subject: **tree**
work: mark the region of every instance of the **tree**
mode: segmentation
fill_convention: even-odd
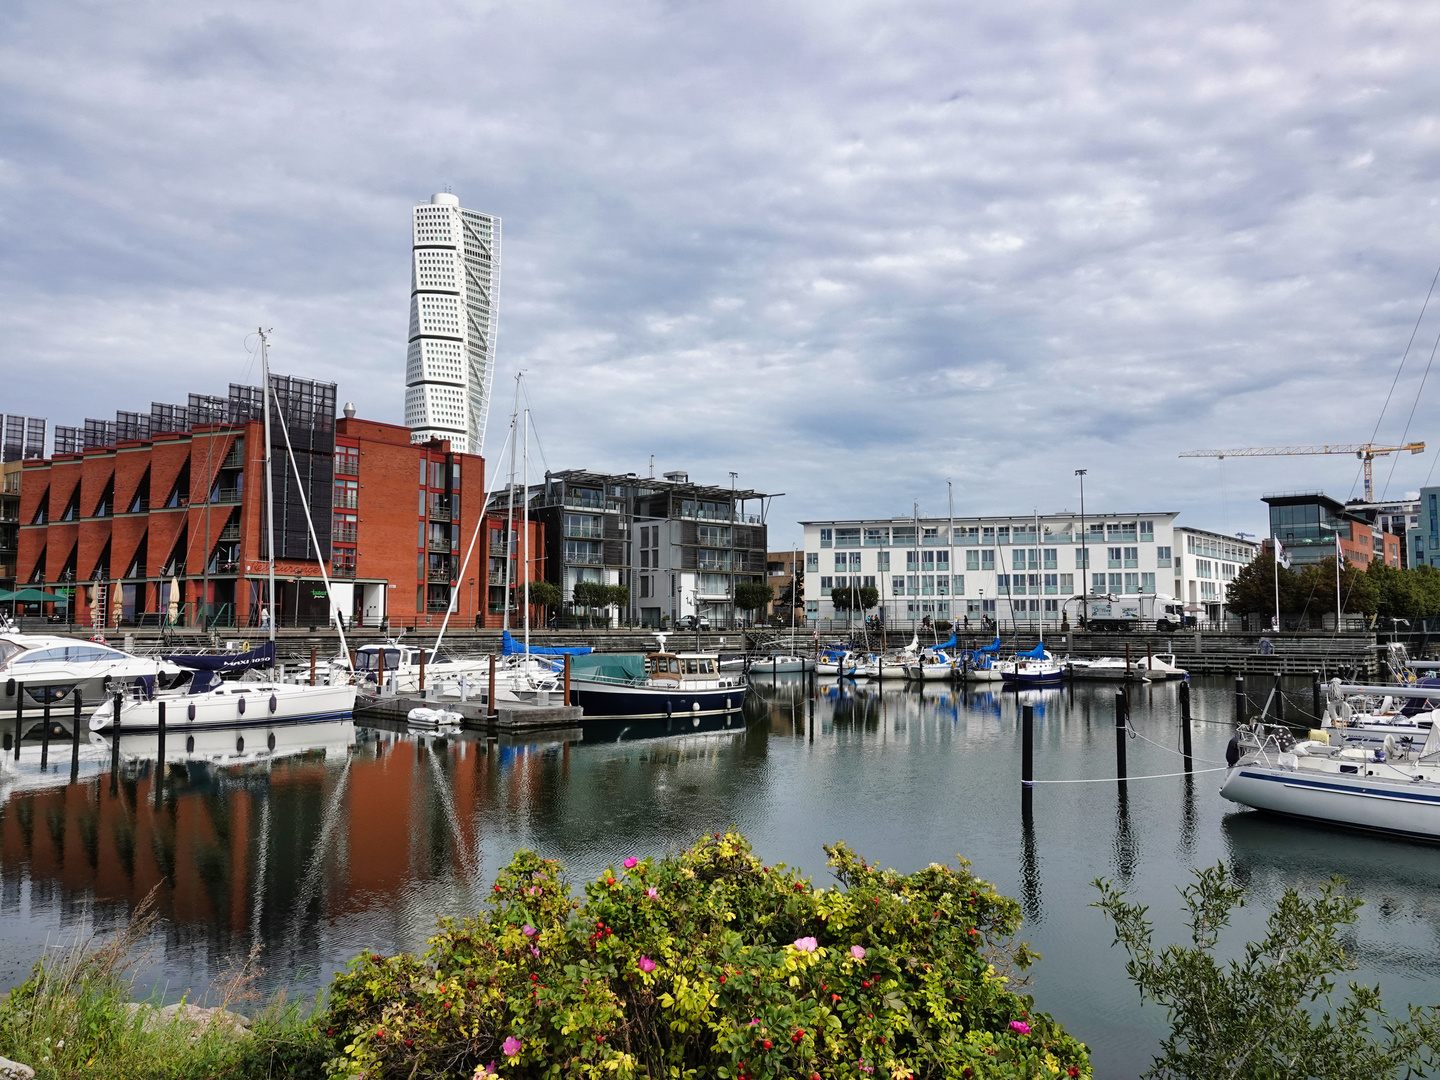
[[[854,594],[857,590],[853,590],[847,586],[832,588],[830,596],[833,607],[836,612],[853,610],[857,605],[858,598]]]
[[[542,610],[553,608],[560,604],[562,597],[559,587],[548,581],[541,580],[531,582],[529,586],[531,605],[539,606]]]
[[[607,599],[607,586],[599,582],[587,581],[580,581],[575,584],[572,594],[574,604],[578,607],[586,608],[587,620],[592,609],[605,606]]]
[[[792,580],[782,589],[778,601],[779,605],[789,608],[798,608],[803,604],[804,590],[804,568],[797,563]]]
[[[862,610],[869,610],[875,608],[879,602],[879,592],[877,587],[871,585],[861,586],[858,591],[857,604]]]
[[[1440,1009],[1411,1006],[1405,1021],[1387,1020],[1379,989],[1348,983],[1348,993],[1332,1009],[1333,975],[1356,967],[1345,951],[1343,928],[1354,923],[1363,901],[1344,892],[1342,881],[1333,878],[1308,899],[1289,887],[1270,915],[1264,937],[1239,951],[1238,958],[1221,963],[1214,955],[1220,934],[1246,895],[1222,864],[1196,872],[1196,882],[1180,891],[1189,914],[1191,945],[1174,944],[1156,950],[1145,906],[1125,902],[1124,893],[1102,879],[1094,882],[1102,897],[1097,903],[1114,925],[1116,940],[1128,953],[1127,973],[1142,996],[1166,1008],[1172,1027],[1145,1077],[1227,1077],[1236,1080],[1269,1080],[1276,1077],[1399,1077],[1433,1064],[1440,1041]]]
[[[1251,563],[1241,569],[1226,590],[1226,605],[1231,613],[1273,615],[1275,611],[1275,589],[1277,568],[1271,555],[1262,550]],[[1285,612],[1293,612],[1301,609],[1299,575],[1292,570],[1279,566],[1280,609]]]
[[[746,581],[738,584],[735,588],[735,605],[742,610],[750,612],[753,620],[756,612],[770,603],[774,596],[774,590],[768,583],[753,581]]]
[[[604,602],[601,606],[615,606],[619,612],[629,612],[630,591],[628,587],[621,585],[611,585],[605,587],[606,591]]]

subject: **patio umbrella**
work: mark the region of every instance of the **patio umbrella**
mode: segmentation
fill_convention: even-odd
[[[177,577],[172,576],[170,587],[170,595],[168,607],[168,615],[169,619],[172,624],[178,619],[180,603],[180,588]]]
[[[66,597],[35,588],[26,588],[15,592],[6,597],[0,597],[0,599],[9,598],[24,603],[37,602],[64,601]]]
[[[98,630],[102,628],[102,622],[100,604],[100,586],[90,585],[88,594],[91,617],[92,628]]]
[[[9,590],[0,589],[0,602],[10,600],[14,600],[17,594]]]
[[[123,612],[122,587],[118,580],[112,587],[110,599],[110,613],[113,624],[117,629],[120,624]]]

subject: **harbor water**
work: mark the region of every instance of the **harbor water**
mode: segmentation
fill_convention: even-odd
[[[562,732],[497,739],[478,732],[438,738],[357,722],[282,732],[272,755],[264,728],[252,732],[245,761],[170,764],[157,799],[154,742],[126,741],[114,772],[108,747],[84,744],[73,783],[69,738],[53,741],[45,773],[31,740],[0,788],[0,989],[22,981],[42,950],[119,925],[152,890],[164,919],[149,944],[139,983],[178,999],[260,944],[266,988],[315,992],[358,951],[422,950],[440,915],[466,915],[482,908],[492,876],[518,846],[561,859],[577,883],[630,855],[662,854],[731,824],[749,836],[761,858],[801,867],[818,885],[830,882],[821,845],[842,838],[867,858],[904,871],[963,855],[980,875],[1023,903],[1025,939],[1043,955],[1028,990],[1092,1049],[1097,1077],[1133,1077],[1145,1068],[1164,1025],[1160,1008],[1142,1005],[1095,900],[1094,878],[1111,878],[1149,907],[1162,942],[1184,936],[1178,892],[1195,868],[1225,861],[1253,892],[1225,941],[1230,949],[1261,932],[1268,907],[1287,886],[1311,887],[1334,875],[1345,876],[1366,904],[1346,939],[1362,981],[1381,983],[1389,1006],[1440,1002],[1440,858],[1432,848],[1269,819],[1221,800],[1217,791],[1234,709],[1229,681],[1196,679],[1192,686],[1194,775],[1181,776],[1178,683],[1133,688],[1126,790],[1116,785],[1115,687],[1096,684],[1021,693],[821,682],[813,699],[805,679],[781,676],[759,680],[741,715],[644,723],[596,722]],[[1021,817],[1019,709],[1036,708],[1036,778],[1037,784],[1030,827]],[[1292,713],[1309,707],[1309,690],[1297,685]]]

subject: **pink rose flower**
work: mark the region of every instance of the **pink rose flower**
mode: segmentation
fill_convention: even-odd
[[[526,937],[530,937],[536,934],[536,928],[528,924],[527,924],[522,927],[522,931]]]
[[[658,898],[658,889],[655,887],[651,887],[646,890],[647,897],[653,899]]]
[[[809,953],[814,952],[818,946],[817,940],[812,936],[797,938],[792,946],[799,951]]]
[[[863,960],[866,955],[866,951],[861,945],[853,945],[849,950],[852,957],[858,960]]]
[[[641,971],[646,972],[652,972],[657,966],[655,961],[647,957],[642,955],[637,962]]]
[[[506,1038],[502,1046],[502,1050],[505,1055],[512,1057],[518,1055],[522,1047],[521,1041],[512,1035]]]
[[[1022,1021],[1011,1021],[1009,1025],[1011,1029],[1023,1035],[1028,1035],[1031,1030],[1029,1025]]]
[[[639,860],[635,857],[628,857],[623,864],[625,869],[632,869],[638,865]]]

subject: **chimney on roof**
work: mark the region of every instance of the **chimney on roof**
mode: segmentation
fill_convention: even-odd
[[[663,473],[664,479],[676,483],[688,483],[688,473],[684,471],[676,471]]]
[[[354,419],[356,414],[356,408],[353,402],[347,402],[344,407],[343,411],[345,419],[350,420]]]

